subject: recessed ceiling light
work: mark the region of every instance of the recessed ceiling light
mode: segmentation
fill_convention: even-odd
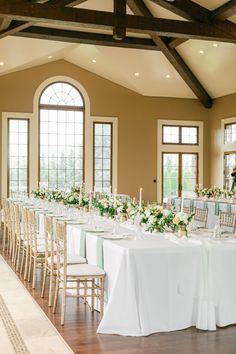
[[[213,47],[218,47],[218,44],[217,43],[213,43]]]
[[[136,76],[139,76],[140,74],[141,73],[137,72],[133,74]]]
[[[204,54],[204,51],[202,50],[199,51],[200,54]]]
[[[96,63],[96,60],[94,59],[91,61],[94,63]]]
[[[47,57],[49,58],[47,59],[52,59],[52,55],[51,55]]]
[[[170,78],[170,74],[168,74],[167,73],[166,78]]]
[[[2,61],[0,61],[0,66],[3,66],[4,64],[4,62]]]

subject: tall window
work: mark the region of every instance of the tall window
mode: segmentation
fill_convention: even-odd
[[[58,82],[52,84],[45,89],[42,94],[40,100],[40,178],[40,184],[49,189],[57,188],[62,189],[70,188],[76,185],[80,185],[83,180],[84,162],[84,112],[85,110],[83,97],[75,87],[65,82]]]
[[[230,190],[233,180],[233,179],[231,176],[233,169],[236,165],[236,152],[225,152],[224,155],[224,187],[228,190]]]
[[[8,195],[17,192],[28,192],[29,186],[28,187],[29,173],[28,167],[29,155],[29,123],[28,119],[23,119],[9,118],[8,121]]]
[[[107,192],[111,191],[112,187],[112,130],[113,126],[112,123],[106,123],[94,122],[93,136],[94,146],[94,177],[93,182],[95,191]]]

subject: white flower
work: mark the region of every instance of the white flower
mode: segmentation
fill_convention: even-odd
[[[167,209],[163,209],[162,213],[164,217],[166,217],[170,215],[171,211]]]
[[[175,215],[181,220],[179,221],[181,221],[185,224],[189,223],[188,222],[188,214],[187,214],[183,212],[180,212]]]

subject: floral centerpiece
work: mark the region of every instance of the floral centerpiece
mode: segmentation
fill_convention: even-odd
[[[169,225],[173,231],[178,231],[180,237],[181,236],[187,236],[187,229],[186,229],[190,222],[191,222],[194,215],[194,213],[188,214],[183,212],[179,212],[175,214],[173,214],[172,220],[171,220]]]
[[[160,232],[164,232],[166,228],[168,228],[173,218],[173,211],[171,210],[164,209],[163,206],[157,205],[153,205],[155,206],[146,207],[142,215],[141,222],[141,224],[146,226],[147,228],[146,230],[151,232],[156,231]]]
[[[116,212],[116,202],[114,198],[115,197],[108,196],[104,196],[104,197],[100,199],[98,198],[94,198],[93,201],[93,206],[99,210],[101,216],[102,215],[106,215],[111,217],[115,217],[114,216]]]
[[[40,199],[45,199],[47,196],[47,192],[48,194],[47,190],[38,188],[36,189],[35,189],[31,191],[31,195],[35,198]]]
[[[47,194],[47,197],[48,201],[55,201],[59,202],[64,201],[64,199],[65,195],[63,191],[57,189],[55,190],[49,190]]]

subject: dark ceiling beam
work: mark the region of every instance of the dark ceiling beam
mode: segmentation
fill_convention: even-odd
[[[0,29],[0,39],[4,38],[5,37],[10,35],[14,35],[16,32],[21,31],[31,26],[33,24],[29,22],[13,21],[12,21],[9,27],[3,30]]]
[[[190,21],[210,22],[209,21],[210,17],[209,17],[211,12],[205,8],[196,3],[192,1],[186,0],[176,0],[172,2],[169,2],[165,0],[150,0],[154,3],[176,14],[177,15],[182,17]]]
[[[236,0],[231,0],[214,10],[211,14],[211,20],[216,21],[223,21],[228,18],[236,14]]]
[[[178,73],[189,87],[193,91],[196,96],[206,108],[211,108],[212,104],[212,99],[198,80],[192,72],[175,49],[171,49],[166,42],[165,39],[160,37],[155,34],[154,33],[151,37],[158,47],[162,52]],[[128,0],[128,4],[133,13],[137,15],[142,15],[148,18],[154,17],[143,1],[139,0]]]
[[[0,0],[0,17],[4,17],[21,21],[36,22],[42,22],[48,24],[57,26],[59,25],[81,27],[105,28],[112,29],[120,23],[114,14],[109,12],[56,6],[47,4],[29,4],[25,3],[19,4],[15,4],[13,0]],[[125,22],[127,31],[134,32],[138,32],[150,34],[156,34],[160,36],[195,39],[210,40],[214,40],[226,42],[236,43],[236,33],[234,27],[227,26],[223,23],[216,26],[205,23],[197,23],[182,21],[154,18],[150,18],[132,15],[125,15]]]
[[[87,32],[73,31],[33,26],[14,34],[15,36],[22,37],[42,39],[58,41],[66,42],[71,43],[88,44],[105,46],[118,47],[137,49],[151,50],[158,51],[159,49],[153,41],[152,39],[146,38],[125,37],[123,40],[119,41],[115,40],[111,35],[102,34]]]
[[[6,30],[10,25],[11,23],[11,19],[3,18],[1,18],[0,21],[0,31]]]
[[[126,32],[125,22],[126,8],[126,0],[113,0],[114,8],[114,13],[118,21],[117,25],[113,28],[113,35],[114,39],[119,40],[121,40],[125,38]]]
[[[182,17],[190,21],[194,21],[208,23],[214,23],[215,27],[219,26],[215,22],[219,20],[225,20],[226,17],[224,18],[217,17],[218,11],[219,9],[219,15],[223,10],[222,8],[226,5],[223,5],[219,8],[214,11],[213,12],[207,9],[192,1],[188,0],[177,0],[170,2],[163,0],[150,0],[154,3]],[[169,47],[175,48],[179,45],[186,41],[186,39],[181,38],[177,40],[174,38],[169,40]],[[227,33],[227,26],[228,24],[231,32],[233,29],[236,33],[236,24],[233,23],[226,20],[224,23],[225,28],[224,29]],[[230,1],[231,5],[236,4],[236,1]],[[236,10],[235,9],[231,9],[231,13]]]

